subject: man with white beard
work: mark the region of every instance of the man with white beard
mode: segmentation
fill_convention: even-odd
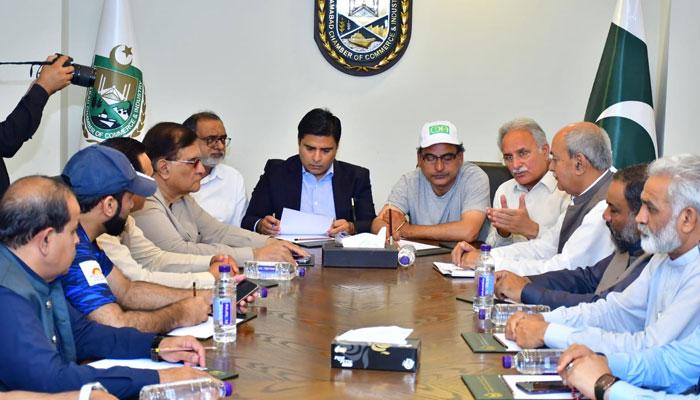
[[[184,121],[183,125],[196,133],[205,171],[205,175],[200,182],[200,190],[191,194],[196,200],[199,205],[213,217],[223,223],[240,227],[241,221],[248,205],[243,177],[236,169],[222,162],[226,154],[226,148],[231,141],[219,116],[212,112],[207,111],[194,114]]]
[[[641,194],[642,206],[636,218],[644,251],[655,254],[639,277],[622,292],[609,294],[606,299],[567,308],[561,307],[551,312],[532,315],[517,313],[510,318],[506,327],[506,336],[525,348],[534,348],[546,345],[551,348],[566,348],[575,343],[586,345],[594,351],[606,353],[635,351],[665,344],[688,336],[700,323],[700,261],[698,245],[700,238],[700,222],[697,217],[700,210],[700,157],[693,155],[680,155],[660,159],[649,165],[649,177]]]

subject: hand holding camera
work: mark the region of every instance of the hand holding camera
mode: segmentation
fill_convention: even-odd
[[[72,63],[73,58],[57,53],[48,57],[47,60],[48,64],[44,65],[39,72],[36,83],[42,86],[50,95],[72,83],[79,86],[88,87],[92,86],[95,81],[95,69],[87,66]]]

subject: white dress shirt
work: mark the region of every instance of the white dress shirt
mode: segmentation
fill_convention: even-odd
[[[244,180],[242,176],[237,170],[230,166],[225,164],[217,164],[200,182],[200,190],[191,194],[200,206],[212,216],[219,221],[229,225],[239,226],[247,208],[248,202],[245,191]]]
[[[521,194],[526,194],[525,203],[530,219],[539,225],[538,238],[540,238],[546,229],[556,224],[560,215],[565,212],[571,200],[567,193],[558,189],[556,180],[550,170],[530,190],[520,184],[513,178],[500,185],[495,193],[492,205],[493,209],[501,209],[501,195],[505,196],[508,208],[515,209],[519,207]],[[529,239],[522,235],[513,234],[507,237],[502,237],[494,226],[490,226],[486,243],[494,247],[500,247],[519,242],[525,242]]]
[[[542,316],[550,323],[544,335],[545,345],[554,348],[566,348],[573,343],[584,344],[593,350],[605,353],[624,352],[632,352],[651,347],[663,345],[677,339],[681,339],[692,333],[700,324],[700,252],[697,246],[672,261],[667,254],[658,254],[654,255],[638,278],[623,291],[610,293],[606,298],[593,303],[583,303],[575,307],[561,307]]]
[[[615,249],[610,233],[602,216],[607,207],[606,200],[601,200],[586,215],[580,225],[569,238],[563,247],[561,253],[557,253],[560,232],[566,213],[561,213],[555,225],[545,230],[539,238],[502,247],[495,248],[491,252],[497,270],[508,270],[522,276],[540,274],[549,271],[591,266],[611,254]],[[602,176],[589,186],[584,193],[596,184]]]
[[[200,288],[212,288],[215,281],[213,276],[208,271],[212,255],[201,255],[174,253],[163,251],[146,238],[140,228],[136,226],[133,218],[128,216],[124,232],[119,236],[114,236],[103,234],[98,237],[97,241],[109,258],[129,280],[151,282],[175,288],[191,288],[194,281]]]

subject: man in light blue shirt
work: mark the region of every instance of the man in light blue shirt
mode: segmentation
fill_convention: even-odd
[[[700,253],[697,244],[700,239],[700,222],[697,217],[700,206],[700,157],[692,155],[681,155],[657,160],[649,166],[649,176],[641,196],[642,206],[636,219],[642,238],[642,247],[645,252],[655,254],[637,280],[620,293],[612,293],[604,300],[567,308],[559,308],[551,312],[529,316],[517,312],[508,322],[505,334],[526,349],[545,345],[555,348],[565,348],[574,343],[583,344],[594,350],[609,353],[624,351],[631,352],[668,343],[687,336],[700,324],[700,272]]]
[[[700,373],[700,326],[685,338],[659,347],[651,348],[632,353],[615,353],[605,356],[595,353],[584,345],[572,345],[560,358],[558,370],[565,381],[591,399],[596,398],[596,389],[601,392],[606,400],[617,400],[647,398],[669,399],[682,396],[670,396],[666,393],[675,394],[684,393],[698,384]],[[613,382],[607,388],[603,385],[607,382]],[[692,397],[697,397],[697,388]]]

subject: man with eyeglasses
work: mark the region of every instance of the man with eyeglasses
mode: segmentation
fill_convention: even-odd
[[[463,160],[464,147],[458,138],[456,127],[448,121],[436,121],[424,124],[419,137],[419,146],[417,152],[417,162],[419,168],[404,174],[392,189],[388,201],[372,224],[372,230],[375,234],[383,227],[387,227],[387,235],[391,234],[396,241],[400,238],[454,241],[461,240],[472,241],[477,239],[486,217],[486,208],[489,204],[489,184],[487,176],[479,167]],[[388,232],[390,225],[393,232]]]
[[[234,168],[222,162],[226,154],[226,147],[231,143],[231,138],[227,136],[226,130],[220,117],[212,112],[207,111],[194,114],[184,121],[183,125],[196,133],[205,173],[200,183],[200,190],[191,194],[202,208],[219,221],[229,225],[240,226],[243,215],[247,207],[247,201],[243,176]]]
[[[547,229],[539,238],[493,249],[491,254],[495,261],[497,270],[508,270],[519,275],[533,275],[555,270],[572,269],[594,265],[614,251],[614,245],[609,231],[602,216],[607,206],[605,199],[613,174],[610,169],[612,164],[612,153],[610,140],[605,130],[590,122],[580,122],[565,126],[554,137],[551,148],[552,159],[549,165],[549,170],[553,171],[559,189],[571,195],[572,200],[565,213],[560,215],[555,225]],[[460,242],[452,252],[453,262],[464,266],[473,267],[481,252],[465,242]]]
[[[514,178],[501,184],[495,193],[493,201],[493,208],[486,208],[491,225],[486,242],[493,247],[503,246],[540,237],[545,230],[556,223],[561,213],[565,212],[570,201],[570,196],[565,192],[557,188],[557,183],[552,172],[548,171],[550,150],[544,131],[534,120],[527,118],[517,118],[502,125],[499,130],[497,144],[503,155],[503,161]]]

